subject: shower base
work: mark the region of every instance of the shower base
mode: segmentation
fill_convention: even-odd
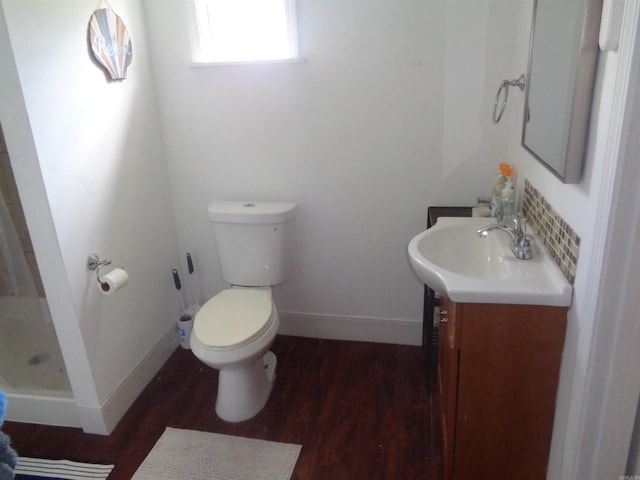
[[[6,420],[58,425],[79,426],[77,409],[54,328],[45,299],[36,298],[0,297],[0,389],[6,392],[8,400]]]

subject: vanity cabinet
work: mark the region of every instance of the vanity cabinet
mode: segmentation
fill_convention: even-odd
[[[440,300],[440,312],[438,358],[438,384],[442,425],[444,480],[499,480],[515,478],[522,480],[545,480],[555,409],[557,387],[566,327],[567,308],[550,306],[456,303],[443,296]]]

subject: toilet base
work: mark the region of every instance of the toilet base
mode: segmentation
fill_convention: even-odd
[[[237,368],[224,368],[219,371],[218,391],[215,410],[218,416],[223,420],[230,422],[239,422],[247,420],[253,417],[263,409],[270,395],[275,378],[275,371],[277,359],[274,353],[270,351],[250,364]]]

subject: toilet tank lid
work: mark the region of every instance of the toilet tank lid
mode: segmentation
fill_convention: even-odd
[[[214,201],[209,204],[208,210],[210,219],[215,222],[236,223],[250,223],[254,224],[265,223],[283,223],[295,217],[298,207],[296,202],[268,202]]]

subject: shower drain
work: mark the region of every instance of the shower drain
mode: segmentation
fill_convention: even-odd
[[[51,354],[47,353],[41,353],[33,356],[28,360],[28,364],[32,366],[34,366],[39,365],[46,362],[51,358]]]

